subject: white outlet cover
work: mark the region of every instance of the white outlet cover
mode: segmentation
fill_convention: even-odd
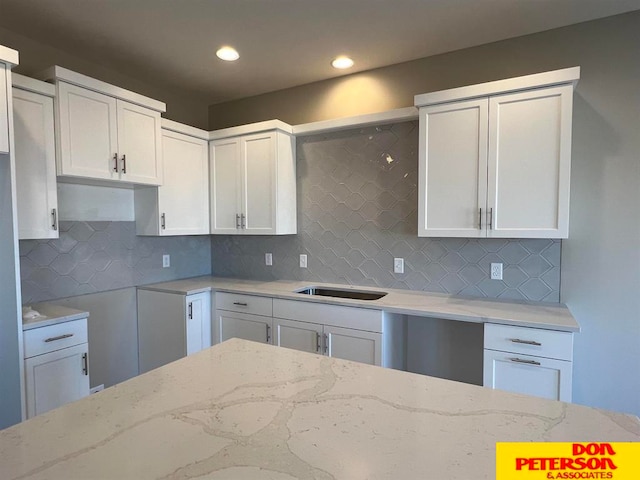
[[[300,268],[307,268],[307,255],[305,254],[300,254],[300,260],[299,262]]]
[[[404,259],[402,258],[394,258],[394,273],[400,273],[400,274],[404,273]]]
[[[491,279],[496,280],[502,280],[503,278],[503,264],[501,263],[491,263]]]
[[[163,268],[167,268],[170,267],[170,255],[166,254],[164,255],[163,256]]]
[[[268,266],[272,266],[273,259],[272,258],[272,253],[265,253],[265,264]]]

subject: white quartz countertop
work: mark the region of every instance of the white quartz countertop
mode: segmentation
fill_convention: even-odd
[[[294,479],[495,479],[495,443],[502,441],[599,441],[640,442],[640,420],[636,417],[470,385],[233,339],[32,419],[0,432],[0,466],[2,479],[188,479],[192,478],[277,480]]]
[[[386,312],[479,323],[487,322],[577,332],[581,328],[567,307],[562,304],[535,302],[521,302],[483,299],[404,290],[368,287],[362,287],[299,281],[255,281],[206,276],[143,286],[137,288],[188,295],[205,291],[218,291],[249,294],[330,304],[353,306],[382,310]],[[333,287],[348,289],[389,292],[382,299],[372,301],[302,295],[294,291],[312,285]]]
[[[22,326],[23,330],[28,330],[52,325],[56,324],[89,317],[89,312],[74,309],[68,307],[45,303],[29,305],[32,309],[40,314],[40,316],[29,318],[25,317],[23,311],[23,321]]]

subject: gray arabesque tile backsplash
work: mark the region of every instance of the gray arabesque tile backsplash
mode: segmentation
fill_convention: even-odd
[[[297,138],[298,234],[293,236],[212,236],[213,275],[263,279],[290,279],[407,289],[498,298],[559,301],[561,241],[557,240],[541,240],[430,238],[417,238],[417,170],[418,122],[405,122],[396,124]],[[503,281],[489,280],[489,265],[493,262],[504,263]],[[392,273],[394,256],[405,258],[405,274]],[[300,253],[308,254],[308,269],[298,267]],[[273,266],[265,266],[264,255],[267,251],[273,253]]]
[[[417,121],[297,138],[298,234],[289,236],[226,236],[136,237],[134,222],[61,222],[59,240],[20,241],[23,304],[207,274],[258,279],[288,279],[419,290],[499,298],[559,301],[561,241],[557,240],[431,239],[417,237]],[[504,281],[489,280],[491,262],[504,263]],[[405,258],[405,274],[392,274],[393,257]],[[299,253],[308,254],[308,269],[299,269]],[[171,268],[160,267],[163,253],[171,254]],[[265,252],[273,252],[273,266],[264,266]]]

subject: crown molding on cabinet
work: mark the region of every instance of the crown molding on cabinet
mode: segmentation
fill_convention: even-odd
[[[12,73],[12,87],[55,98],[56,92],[55,86],[51,84],[15,73]]]
[[[161,129],[171,131],[183,134],[203,140],[209,140],[210,132],[194,127],[171,120],[163,118],[161,120]]]
[[[19,65],[19,55],[18,51],[12,49],[4,46],[0,45],[0,61],[13,67]]]
[[[291,125],[276,119],[265,121],[259,122],[238,126],[217,130],[209,132],[209,140],[214,140],[249,134],[259,133],[264,131],[273,130],[279,130],[288,134],[293,134]]]
[[[369,114],[360,115],[307,123],[293,126],[293,134],[297,136],[303,136],[324,133],[352,128],[364,127],[376,125],[409,121],[418,119],[418,110],[414,107],[407,107],[397,109]]]
[[[530,89],[570,83],[575,87],[580,77],[580,66],[568,68],[489,82],[422,94],[414,96],[414,104],[418,107],[474,98],[478,97],[489,96],[493,94],[503,94]]]
[[[62,81],[91,90],[133,103],[162,113],[166,111],[166,104],[162,102],[110,84],[67,69],[59,66],[53,66],[39,74],[40,79],[47,81]]]

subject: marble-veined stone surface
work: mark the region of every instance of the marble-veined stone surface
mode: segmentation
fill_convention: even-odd
[[[576,405],[513,394],[239,340],[231,340],[0,432],[0,466],[2,479],[271,479],[495,479],[495,442],[506,441],[640,441],[640,422],[638,418]]]

